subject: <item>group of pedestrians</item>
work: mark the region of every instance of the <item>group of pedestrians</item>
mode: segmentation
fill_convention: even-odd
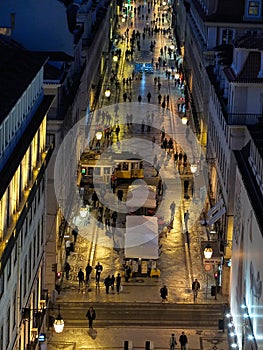
[[[179,342],[181,347],[181,350],[187,350],[188,339],[184,331],[183,330],[179,338]],[[175,333],[172,333],[170,339],[170,350],[175,350],[175,347],[177,344]]]
[[[109,294],[110,290],[113,292],[114,291],[116,286],[116,291],[117,293],[121,292],[122,287],[121,282],[121,274],[119,272],[115,278],[114,274],[110,275],[110,274],[104,279],[104,283],[106,290],[106,294]],[[86,277],[81,267],[78,272],[77,277],[79,285],[79,291],[83,289],[85,286],[89,288],[90,284],[90,276],[93,270],[92,266],[88,263],[85,269],[86,275]],[[98,262],[94,269],[95,271],[95,282],[97,287],[100,287],[101,275],[103,269],[102,263]]]

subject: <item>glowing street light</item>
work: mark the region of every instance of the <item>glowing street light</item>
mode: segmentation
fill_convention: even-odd
[[[192,163],[190,166],[190,169],[193,174],[196,173],[198,167],[196,163]]]
[[[58,315],[55,320],[53,325],[54,327],[55,332],[58,333],[62,333],[64,328],[64,321],[60,313],[60,304],[58,307],[59,311]]]
[[[108,89],[106,89],[105,92],[105,97],[107,97],[109,99],[111,95],[111,91]]]
[[[103,135],[101,131],[97,131],[96,134],[96,138],[98,141],[101,140]]]
[[[204,253],[205,259],[211,259],[213,252],[213,251],[212,247],[208,244],[204,249]]]
[[[188,119],[186,115],[184,115],[181,119],[183,125],[187,125],[188,121]]]
[[[116,55],[113,56],[113,61],[116,62],[118,61],[118,56]]]

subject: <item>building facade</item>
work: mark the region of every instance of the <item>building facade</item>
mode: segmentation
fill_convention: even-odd
[[[31,52],[5,48],[1,48],[1,93],[3,97],[0,104],[0,151],[0,174],[1,178],[0,191],[0,257],[1,261],[0,270],[0,305],[1,309],[0,322],[0,349],[26,349],[28,344],[34,343],[40,326],[40,318],[45,296],[44,254],[45,250],[46,179],[46,168],[52,152],[52,145],[46,148],[46,132],[47,114],[53,100],[52,96],[44,96],[43,83],[43,73],[46,57],[38,58]],[[30,310],[26,318],[24,312],[25,308]]]

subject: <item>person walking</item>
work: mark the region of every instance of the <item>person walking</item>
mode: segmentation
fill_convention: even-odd
[[[118,273],[116,279],[116,290],[118,294],[120,291],[121,281],[121,277],[120,273]]]
[[[170,205],[171,217],[171,219],[173,219],[175,214],[175,209],[176,205],[174,201],[172,201]]]
[[[198,280],[199,279],[194,279],[196,280],[192,283],[192,287],[194,302],[196,302],[199,290],[200,290],[200,284]]]
[[[100,276],[102,271],[103,271],[103,266],[98,262],[96,266],[95,267],[96,272],[95,279],[97,284],[99,284],[100,280]]]
[[[166,302],[164,301],[167,300],[168,293],[168,289],[167,289],[166,285],[162,285],[164,286],[160,289],[160,295],[162,299],[162,303]]]
[[[122,202],[123,196],[123,190],[122,189],[118,189],[117,194],[118,199],[118,203]]]
[[[147,94],[147,100],[149,104],[151,99],[151,94],[149,91]]]
[[[139,103],[143,100],[142,99],[141,95],[138,95],[138,101]]]
[[[115,280],[115,276],[113,274],[111,277],[111,282],[110,286],[112,291],[114,291]]]
[[[131,269],[129,265],[126,265],[125,268],[125,282],[129,282],[130,275],[131,273]]]
[[[92,271],[92,266],[88,263],[85,269],[86,273],[86,284],[88,284],[90,280],[90,275]]]
[[[104,282],[104,284],[106,288],[106,294],[109,294],[109,289],[111,285],[111,278],[109,274],[105,279]]]
[[[177,345],[176,338],[175,339],[175,335],[176,334],[172,333],[170,339],[170,350],[174,350],[175,349],[175,345]]]
[[[181,350],[187,350],[188,339],[187,336],[186,336],[184,331],[182,331],[182,333],[179,338],[179,341],[181,346]]]
[[[78,228],[76,225],[72,231],[72,234],[74,238],[74,247],[77,239],[78,233]]]
[[[93,322],[96,318],[96,313],[93,307],[91,306],[88,310],[86,314],[87,320],[88,318],[89,328],[93,328]]]
[[[84,282],[84,274],[81,268],[80,268],[77,276],[79,281],[79,290],[82,286],[83,288]]]
[[[188,223],[190,215],[188,209],[184,214],[184,220],[185,226],[185,230],[188,231]]]
[[[66,278],[68,281],[69,277],[69,272],[71,269],[70,264],[67,262],[66,261],[64,268],[65,274],[66,272]]]

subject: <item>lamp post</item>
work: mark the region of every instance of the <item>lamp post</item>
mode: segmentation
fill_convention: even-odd
[[[54,329],[56,333],[60,333],[63,331],[64,327],[64,321],[61,315],[60,310],[60,306],[59,304],[57,308],[55,307],[48,308],[44,306],[44,301],[41,300],[41,305],[42,307],[38,309],[24,308],[22,310],[22,320],[24,321],[28,321],[29,323],[28,329],[29,333],[28,341],[30,341],[29,347],[30,346],[35,346],[39,336],[39,333],[41,329],[46,311],[47,310],[51,310],[58,309],[58,314],[53,323]],[[32,324],[33,326],[31,329],[31,320],[33,320]],[[30,335],[31,332],[31,337]]]
[[[182,116],[181,120],[183,125],[187,125],[188,121],[188,119],[186,115],[186,114]]]
[[[62,333],[64,328],[64,321],[60,313],[60,304],[58,307],[59,312],[58,310],[58,315],[55,320],[53,325],[54,327],[55,332],[58,333]]]
[[[110,100],[111,92],[109,88],[108,87],[105,91],[105,97],[109,98],[107,99]]]
[[[205,259],[211,259],[211,258],[213,254],[213,250],[211,246],[212,245],[207,244],[204,249],[204,255]],[[206,300],[208,296],[208,271],[210,271],[206,269],[207,278],[206,289]]]

